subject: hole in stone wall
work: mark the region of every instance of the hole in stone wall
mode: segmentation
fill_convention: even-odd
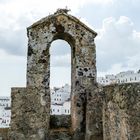
[[[50,80],[51,98],[51,105],[50,114],[53,115],[70,115],[71,111],[70,109],[71,107],[71,102],[70,98],[71,90],[71,48],[69,44],[66,41],[62,40],[56,40],[52,42],[50,49]]]

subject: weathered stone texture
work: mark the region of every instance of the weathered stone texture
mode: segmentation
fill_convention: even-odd
[[[106,94],[103,107],[103,120],[104,140],[139,140],[140,138],[140,84],[134,84],[128,84],[116,85],[106,86],[104,89],[105,94]]]
[[[60,134],[65,136],[65,140],[70,138],[69,135],[71,135],[73,140],[85,140],[86,126],[86,115],[87,95],[96,82],[96,53],[95,49],[94,38],[96,37],[97,33],[92,30],[85,25],[76,18],[68,14],[67,14],[66,10],[61,9],[54,14],[42,19],[31,26],[27,29],[28,37],[28,45],[27,68],[27,87],[24,89],[14,89],[12,92],[12,104],[13,102],[12,112],[11,137],[16,136],[23,139],[26,137],[26,139],[36,139],[40,140],[43,138],[47,138],[51,139],[55,131],[58,136]],[[72,58],[71,62],[72,68],[72,82],[71,99],[72,105],[71,110],[71,125],[70,130],[65,132],[60,130],[52,131],[50,128],[50,71],[50,57],[49,50],[52,42],[57,39],[62,39],[66,41],[70,44],[71,48],[71,52]],[[16,113],[16,109],[17,110],[21,109],[19,113]]]
[[[73,140],[72,137],[72,136],[69,130],[61,129],[57,129],[59,130],[51,130],[50,133],[50,139],[48,140]]]
[[[71,116],[69,115],[51,115],[50,118],[50,128],[53,129],[58,128],[56,129],[61,128],[65,128],[66,129],[71,127]]]
[[[8,138],[9,128],[0,128],[0,140],[8,140]]]
[[[86,138],[84,139],[89,140],[103,140],[103,133],[102,118],[103,116],[102,115],[103,99],[104,97],[103,88],[97,84],[95,84],[95,86],[90,85],[92,86],[91,90],[88,90],[87,98],[86,113]]]
[[[30,139],[38,140],[44,140],[45,136],[46,137],[49,124],[49,115],[45,115],[49,113],[48,110],[49,106],[43,103],[42,100],[41,90],[43,89],[27,87],[29,88],[13,88],[12,91],[12,110],[11,127],[10,140],[32,140]]]

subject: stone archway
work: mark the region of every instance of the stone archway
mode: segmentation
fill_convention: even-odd
[[[23,137],[23,139],[29,140],[33,139],[42,140],[47,139],[49,136],[51,140],[49,123],[50,119],[50,91],[49,87],[50,79],[50,59],[49,48],[52,42],[57,39],[62,39],[68,42],[72,48],[72,94],[71,98],[72,106],[71,119],[72,125],[69,136],[74,140],[85,140],[87,125],[86,127],[87,117],[87,96],[94,86],[96,82],[96,56],[94,40],[97,34],[76,18],[68,14],[65,9],[59,9],[56,13],[47,17],[42,19],[31,26],[27,28],[28,36],[28,46],[27,69],[27,88],[16,88],[12,89],[12,100],[13,104],[12,109],[11,137],[11,140],[17,136],[18,139]],[[22,106],[19,114],[14,111],[20,108]],[[22,132],[23,129],[28,131]],[[22,101],[19,100],[22,99]]]

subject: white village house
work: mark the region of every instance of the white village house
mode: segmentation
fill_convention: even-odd
[[[117,84],[122,83],[129,83],[140,82],[140,72],[139,71],[135,73],[134,71],[128,71],[124,72],[121,72],[115,75],[111,74],[112,75],[105,75],[105,77],[99,77],[97,78],[97,82],[102,85],[109,85],[115,83],[119,83]]]
[[[9,127],[11,116],[11,101],[10,97],[0,97],[0,128],[2,128]]]
[[[66,85],[61,88],[53,88],[53,90],[51,90],[51,113],[50,111],[51,115],[63,115],[61,114],[69,115],[70,113],[70,103],[71,105],[70,98],[71,86],[68,85],[68,84],[64,84]]]

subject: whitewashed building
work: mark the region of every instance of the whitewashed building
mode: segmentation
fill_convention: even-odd
[[[71,104],[70,100],[71,86],[67,84],[64,84],[66,85],[60,88],[55,88],[51,90],[51,113],[50,111],[51,115],[63,115],[61,114],[69,115],[70,113],[70,108]]]
[[[51,115],[70,115],[70,110],[71,102],[70,101],[66,101],[62,104],[51,104]]]
[[[6,97],[2,96],[0,98],[0,107],[11,107],[11,101],[10,97]]]
[[[117,83],[127,83],[140,82],[140,73],[134,73],[134,71],[128,71],[126,72],[120,72],[120,73],[116,75],[117,81]]]
[[[11,112],[11,101],[10,97],[0,97],[0,128],[10,127],[8,126],[10,126]]]
[[[129,83],[140,82],[140,72],[135,73],[134,71],[127,71],[125,72],[121,72],[115,75],[111,74],[113,75],[107,75],[104,77],[99,77],[97,78],[97,82],[101,84],[102,85],[109,85],[115,83]]]
[[[101,84],[102,85],[107,85],[111,84],[116,83],[116,76],[112,74],[110,75],[105,75],[105,77],[97,77],[97,82]]]
[[[62,110],[62,114],[69,115],[70,115],[71,111],[70,113],[71,109],[70,110],[71,106],[71,102],[69,101],[65,101],[67,102],[64,102]]]
[[[51,104],[51,113],[50,111],[51,115],[62,115],[62,112],[63,104]]]
[[[53,87],[55,88],[51,90],[51,104],[62,104],[67,100],[70,98],[71,87],[67,84],[64,84],[66,85],[61,88],[59,88]]]

